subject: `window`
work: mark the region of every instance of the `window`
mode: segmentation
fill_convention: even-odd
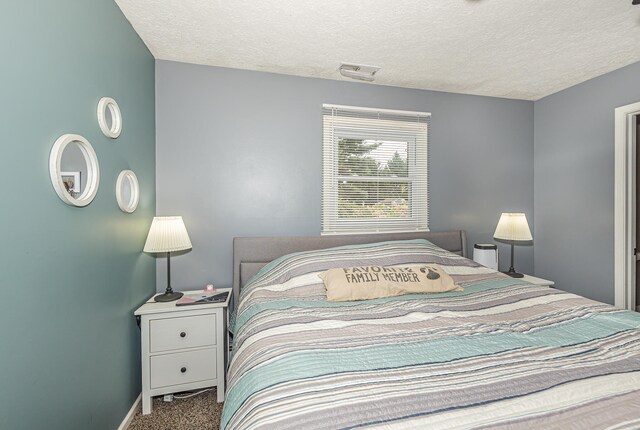
[[[427,147],[430,113],[397,111],[330,105],[323,105],[323,179],[322,234],[340,234],[374,232],[428,231],[428,179]]]

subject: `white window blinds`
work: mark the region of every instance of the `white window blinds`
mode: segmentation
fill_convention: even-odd
[[[429,113],[376,109],[331,105],[323,105],[323,179],[322,234],[342,234],[372,232],[428,231],[428,151]]]

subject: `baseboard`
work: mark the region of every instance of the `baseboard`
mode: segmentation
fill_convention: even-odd
[[[127,430],[132,421],[135,414],[141,401],[141,395],[143,394],[140,394],[135,401],[122,422],[118,428],[118,430]]]

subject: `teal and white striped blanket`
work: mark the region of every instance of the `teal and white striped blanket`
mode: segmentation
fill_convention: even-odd
[[[221,425],[221,429],[339,429],[346,428],[407,429],[412,428],[445,429],[466,428],[557,429],[640,428],[640,315],[559,290],[532,285],[503,275],[439,248],[424,239],[344,247],[288,255],[267,265],[242,291],[234,324],[235,340],[228,376],[228,387]],[[440,263],[465,291],[426,295],[411,295],[357,302],[327,303],[324,286],[317,273],[335,267],[407,264],[411,263]]]

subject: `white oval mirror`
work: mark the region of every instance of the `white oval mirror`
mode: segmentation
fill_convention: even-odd
[[[97,111],[98,122],[101,130],[106,136],[115,139],[120,135],[122,128],[122,119],[120,110],[118,105],[113,98],[104,97],[99,100]]]
[[[139,199],[139,185],[137,177],[133,171],[129,170],[122,170],[117,178],[116,187],[116,196],[117,202],[121,210],[126,213],[131,213],[135,211],[138,205]]]
[[[83,207],[89,204],[95,197],[99,184],[99,166],[96,154],[92,146],[84,137],[74,134],[65,134],[56,140],[52,148],[49,161],[50,179],[57,194],[64,202],[72,206]]]

